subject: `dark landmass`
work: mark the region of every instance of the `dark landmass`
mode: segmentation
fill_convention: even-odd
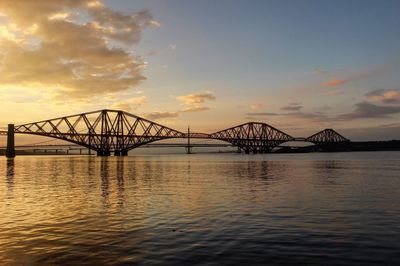
[[[392,140],[390,141],[367,141],[353,142],[353,141],[341,144],[334,143],[330,144],[326,144],[314,145],[302,147],[282,147],[274,152],[277,153],[298,153],[321,152],[335,152],[368,151],[400,151],[400,140]]]
[[[351,149],[354,151],[383,151],[400,150],[400,140],[392,140],[390,141],[376,141],[356,142],[351,142]]]

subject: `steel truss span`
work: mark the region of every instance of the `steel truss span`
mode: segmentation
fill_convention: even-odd
[[[306,138],[306,141],[311,142],[315,144],[332,143],[338,143],[349,142],[350,140],[344,137],[343,136],[332,129],[325,129],[315,134],[310,136],[311,137]]]
[[[171,138],[181,138],[185,137],[183,133],[148,120],[128,113],[123,111],[110,110],[97,111],[47,120],[21,125],[15,126],[15,133],[19,133],[39,135],[56,138],[71,142],[88,148],[97,151],[98,155],[108,156],[112,151],[116,155],[126,155],[128,151],[145,144],[159,140]]]
[[[274,148],[285,142],[296,140],[293,137],[267,124],[263,123],[254,122],[250,122],[241,125],[220,131],[210,134],[211,138],[225,141],[231,143],[236,146],[243,150],[247,153],[253,152],[254,153],[265,153],[270,152]]]
[[[190,138],[213,139],[224,141],[232,144],[236,146],[247,153],[267,153],[284,142],[293,141],[307,141],[319,145],[349,143],[348,139],[331,129],[326,129],[315,134],[307,138],[295,138],[265,123],[253,122],[246,123],[210,134],[202,133],[184,133],[137,116],[123,111],[115,110],[101,110],[96,111],[19,125],[15,125],[13,133],[38,135],[55,138],[71,142],[96,151],[98,155],[103,156],[111,155],[112,151],[116,156],[127,155],[128,151],[148,143],[160,140],[174,138]]]

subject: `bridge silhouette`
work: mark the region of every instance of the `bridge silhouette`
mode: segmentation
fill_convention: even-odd
[[[87,148],[96,151],[98,156],[110,156],[113,152],[114,156],[126,156],[128,151],[149,143],[165,139],[182,138],[190,140],[191,138],[200,139],[209,139],[218,140],[230,143],[246,153],[269,153],[276,147],[286,142],[295,141],[310,142],[322,147],[330,148],[344,145],[350,141],[332,129],[325,129],[306,138],[295,138],[265,123],[255,122],[250,122],[212,133],[197,133],[189,132],[185,133],[132,114],[123,111],[106,109],[96,111],[67,116],[19,125],[9,124],[8,131],[2,131],[1,134],[7,134],[7,157],[15,157],[14,134],[26,134],[44,136],[58,139],[73,143]]]

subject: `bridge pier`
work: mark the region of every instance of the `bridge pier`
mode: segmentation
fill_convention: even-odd
[[[9,158],[13,158],[16,156],[15,152],[15,148],[14,131],[14,124],[8,124],[7,142],[6,157]]]
[[[121,150],[117,150],[115,151],[114,152],[114,156],[127,156],[128,155],[128,151]]]
[[[112,153],[108,150],[98,150],[97,152],[97,156],[110,156],[111,154]]]

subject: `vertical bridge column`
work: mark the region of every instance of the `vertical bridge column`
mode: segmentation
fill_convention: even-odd
[[[15,153],[15,149],[14,132],[14,124],[8,124],[7,142],[6,157],[9,158],[14,158],[16,154]]]

